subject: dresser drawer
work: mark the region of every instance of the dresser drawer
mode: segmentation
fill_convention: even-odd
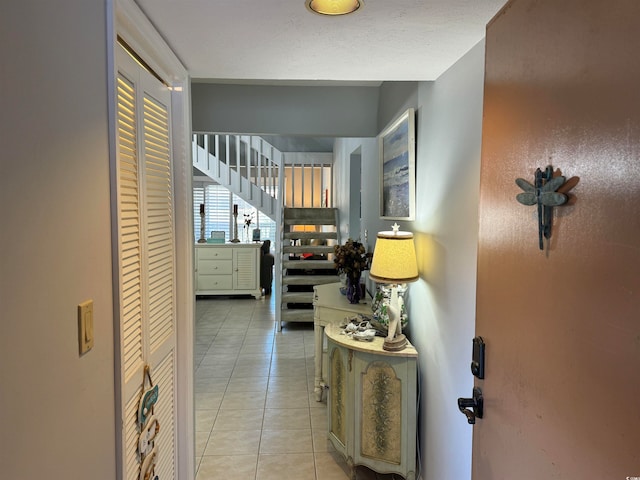
[[[210,274],[217,275],[232,275],[232,260],[215,260],[201,259],[198,265],[198,275],[206,275]]]
[[[201,247],[197,249],[198,255],[198,260],[217,260],[219,259],[232,260],[233,256],[233,248],[217,247]]]
[[[231,290],[233,286],[232,276],[226,275],[199,275],[197,279],[197,290],[201,291],[224,290]]]

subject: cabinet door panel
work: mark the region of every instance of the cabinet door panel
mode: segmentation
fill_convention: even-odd
[[[347,410],[347,395],[348,385],[347,358],[348,352],[344,349],[338,347],[330,343],[328,349],[330,386],[328,400],[329,429],[329,433],[340,445],[333,444],[338,448],[346,449],[347,424],[349,416]]]
[[[398,377],[395,370],[389,363],[382,361],[369,362],[361,373],[356,386],[363,401],[357,403],[360,407],[358,416],[360,433],[360,443],[357,453],[368,458],[379,460],[396,465],[401,464],[402,436],[402,381]]]
[[[240,290],[244,289],[249,290],[257,288],[258,284],[257,266],[258,266],[257,250],[246,248],[239,248],[234,251],[234,288]]]

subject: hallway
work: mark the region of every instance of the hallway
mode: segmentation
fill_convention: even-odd
[[[196,307],[195,386],[196,410],[196,458],[197,480],[266,480],[288,478],[299,480],[349,480],[349,469],[327,440],[326,403],[316,402],[313,395],[313,324],[287,323],[280,333],[275,332],[274,311],[274,296],[258,299],[215,297],[197,300]],[[389,480],[400,477],[389,475],[378,475],[364,467],[357,467],[357,480]]]

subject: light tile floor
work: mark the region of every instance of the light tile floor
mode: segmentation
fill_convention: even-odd
[[[313,393],[314,368],[313,325],[309,323],[285,323],[281,332],[275,332],[273,295],[262,299],[217,297],[196,300],[195,388],[196,408],[196,454],[197,480],[265,480],[291,478],[298,480],[349,480],[349,469],[327,440],[326,402],[316,402]],[[365,467],[357,467],[357,480],[388,480],[401,477],[376,474]]]

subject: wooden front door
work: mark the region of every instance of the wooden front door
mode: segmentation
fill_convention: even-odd
[[[474,426],[472,480],[620,479],[640,477],[640,225],[640,63],[638,59],[640,2],[629,0],[602,1],[598,0],[514,0],[487,26],[486,65],[481,179],[476,332],[486,340],[486,379],[474,381],[484,395],[484,416]],[[569,195],[569,203],[554,210],[551,238],[538,248],[537,208],[516,202],[518,176],[533,183],[535,169],[551,166],[570,181],[562,190]]]

